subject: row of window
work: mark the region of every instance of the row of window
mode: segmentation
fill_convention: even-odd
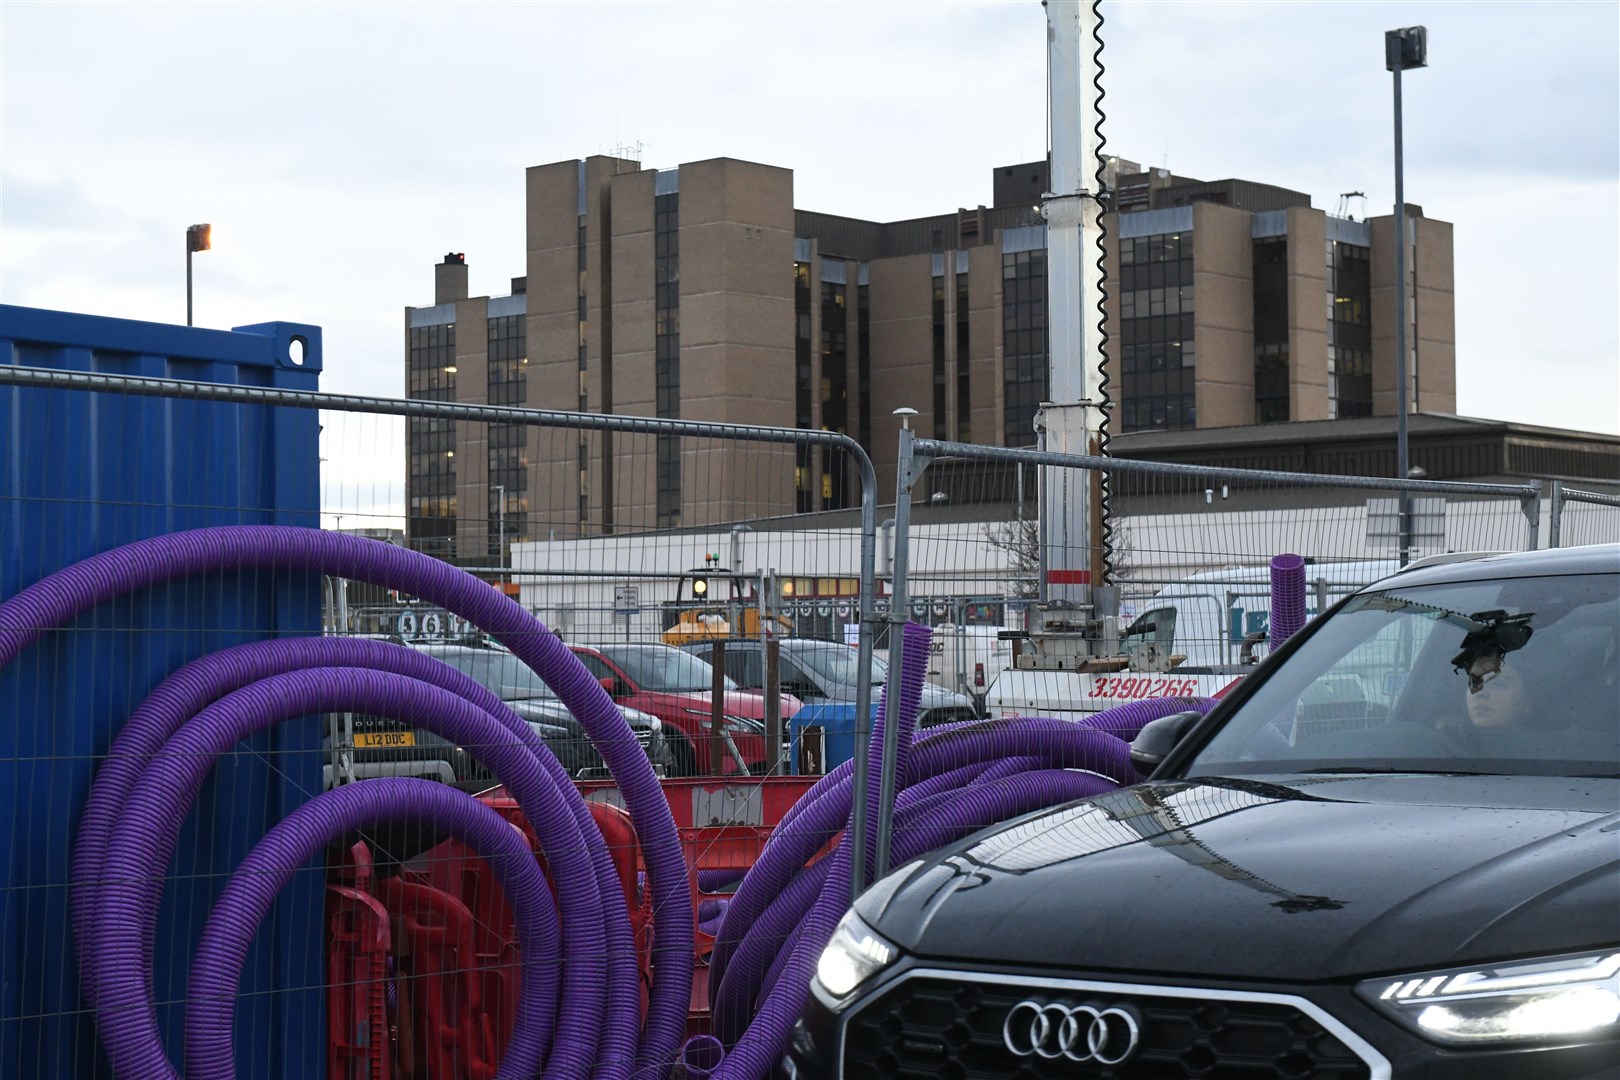
[[[577,404],[578,411],[585,412],[589,409],[586,373],[588,369],[588,316],[587,297],[588,293],[587,260],[588,223],[585,213],[578,216],[577,247],[577,291],[579,322],[577,354],[577,366],[579,377]],[[584,480],[587,467],[587,447],[585,441],[580,440],[577,467],[582,479],[578,496],[578,518],[582,531],[588,525],[590,508],[589,485]],[[604,526],[609,525],[611,508],[604,513]]]
[[[446,472],[437,472],[424,468],[413,474],[411,481],[411,490],[413,494],[430,495],[453,495],[456,490],[455,474]],[[425,464],[417,461],[413,455],[412,465]]]
[[[522,315],[496,316],[487,320],[488,359],[491,368],[522,359],[526,354],[525,320]],[[518,377],[515,371],[511,377]]]
[[[1120,347],[1121,371],[1126,374],[1194,367],[1196,362],[1195,345],[1192,340],[1182,341],[1178,340]]]
[[[512,407],[526,405],[527,373],[525,318],[519,315],[493,317],[488,320],[487,398],[491,405]],[[490,437],[493,446],[496,429],[516,427],[516,437],[521,441],[523,430],[522,425],[490,425]]]
[[[1177,340],[1186,341],[1194,338],[1194,313],[1184,312],[1177,315],[1168,315],[1120,319],[1120,341],[1122,345],[1134,345]]]
[[[1194,285],[1192,260],[1188,258],[1166,263],[1139,264],[1120,268],[1117,278],[1117,287],[1122,293],[1151,288],[1165,288]]]
[[[1035,445],[1034,419],[1041,403],[1046,399],[1048,383],[1048,340],[1046,331],[1047,271],[1045,250],[1002,254],[1003,292],[1003,421],[1006,445],[1015,447]]]
[[[679,272],[679,192],[654,196],[655,269],[655,415],[661,418],[679,418],[680,412]],[[680,523],[682,494],[681,471],[681,441],[676,436],[658,435],[655,445],[656,520],[659,528],[674,527]]]
[[[491,424],[488,431],[488,446],[498,448],[527,447],[529,428],[525,425],[513,424]]]
[[[947,417],[947,360],[945,314],[945,278],[941,275],[932,278],[932,345],[933,435],[935,439],[943,440],[948,438]]]
[[[795,358],[795,427],[808,430],[812,426],[813,380],[811,289],[810,265],[804,262],[795,262],[794,267],[794,288],[796,323]],[[795,504],[797,512],[808,512],[815,509],[814,493],[812,489],[812,465],[811,448],[804,445],[795,445]]]
[[[1255,346],[1254,377],[1255,423],[1287,422],[1290,416],[1289,363],[1289,346],[1285,342]]]
[[[1175,315],[1193,311],[1193,286],[1189,285],[1134,290],[1121,294],[1121,318],[1127,319],[1142,316]]]
[[[456,426],[453,421],[437,418],[410,418],[407,422],[407,433],[410,504],[407,538],[414,546],[425,540],[450,540],[456,536],[456,474],[454,454]],[[453,401],[457,400],[454,323],[409,328],[407,397],[426,400]]]
[[[957,398],[956,439],[962,442],[970,442],[972,438],[970,417],[972,408],[970,375],[971,371],[969,279],[967,274],[959,272],[956,276],[956,307],[955,314],[957,381]]]
[[[1132,266],[1140,264],[1172,262],[1183,259],[1191,260],[1193,251],[1193,233],[1188,232],[1145,236],[1120,239],[1120,266]]]
[[[428,422],[413,420],[408,436],[410,452],[414,454],[433,454],[447,462],[451,460],[447,455],[455,449],[455,430],[447,425],[435,428],[419,427],[414,425]],[[445,471],[439,469],[433,471]]]
[[[822,429],[847,434],[849,407],[847,286],[843,283],[822,281],[821,286],[821,337],[822,353],[819,386]],[[848,471],[848,455],[829,446],[822,449],[822,509],[835,509],[851,506],[859,495],[851,489],[854,478]]]
[[[420,551],[429,551],[447,557],[451,554],[452,542],[456,535],[457,503],[456,496],[452,495],[414,495],[410,498],[407,520],[407,535],[413,548]]]
[[[1370,373],[1354,374],[1329,374],[1330,418],[1343,419],[1372,416],[1372,381]]]
[[[1371,349],[1372,344],[1370,247],[1331,240],[1325,246],[1328,287],[1328,324],[1329,416],[1335,418],[1348,418],[1372,415]]]
[[[1194,394],[1190,393],[1129,398],[1122,402],[1120,410],[1123,431],[1190,429],[1196,426],[1196,408]]]

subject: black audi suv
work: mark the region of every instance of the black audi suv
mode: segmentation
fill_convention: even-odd
[[[1004,823],[894,871],[859,899],[827,946],[781,1071],[791,1076],[999,1078],[1418,1080],[1620,1077],[1620,545],[1421,564],[1349,597],[1299,633],[1209,713],[1168,716],[1141,730],[1132,752],[1150,781]]]

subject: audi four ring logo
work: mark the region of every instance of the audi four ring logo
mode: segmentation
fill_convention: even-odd
[[[1014,1005],[1003,1024],[1003,1043],[1017,1057],[1064,1058],[1076,1062],[1092,1061],[1107,1066],[1119,1065],[1134,1055],[1140,1044],[1140,1025],[1132,1012],[1118,1006],[1100,1007],[1089,1004],[1071,1005],[1066,1003],[1026,999]]]

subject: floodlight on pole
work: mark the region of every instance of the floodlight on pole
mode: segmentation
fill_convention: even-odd
[[[192,273],[192,252],[211,250],[211,224],[204,223],[189,226],[186,231],[186,326],[193,326]]]
[[[1387,31],[1385,37],[1386,67],[1393,75],[1395,197],[1394,225],[1396,322],[1395,331],[1397,398],[1397,478],[1406,479],[1409,474],[1408,443],[1408,391],[1409,387],[1407,327],[1406,206],[1404,196],[1404,162],[1402,116],[1402,71],[1427,66],[1426,27],[1417,26]],[[1409,561],[1412,533],[1409,495],[1403,488],[1400,499],[1400,537],[1398,543],[1399,564],[1404,566]]]

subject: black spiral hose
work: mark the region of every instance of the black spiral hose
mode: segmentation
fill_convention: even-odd
[[[1107,297],[1106,247],[1107,229],[1102,219],[1112,197],[1106,185],[1106,137],[1102,129],[1106,116],[1101,104],[1107,94],[1101,80],[1105,67],[1101,59],[1103,40],[1100,32],[1104,21],[1100,0],[1094,0],[1093,7],[1096,19],[1091,33],[1096,45],[1093,56],[1096,65],[1093,83],[1097,91],[1095,133],[1097,137],[1096,151],[1095,196],[1100,209],[1096,265],[1099,272],[1099,292],[1096,303],[1099,350],[1102,356],[1099,388],[1102,394],[1096,455],[1107,458],[1111,441],[1110,420],[1113,403],[1110,396],[1110,379],[1107,364],[1109,339],[1105,305]],[[1104,584],[1112,584],[1114,579],[1114,529],[1110,511],[1111,491],[1110,474],[1104,469],[1099,480],[1099,512]]]

